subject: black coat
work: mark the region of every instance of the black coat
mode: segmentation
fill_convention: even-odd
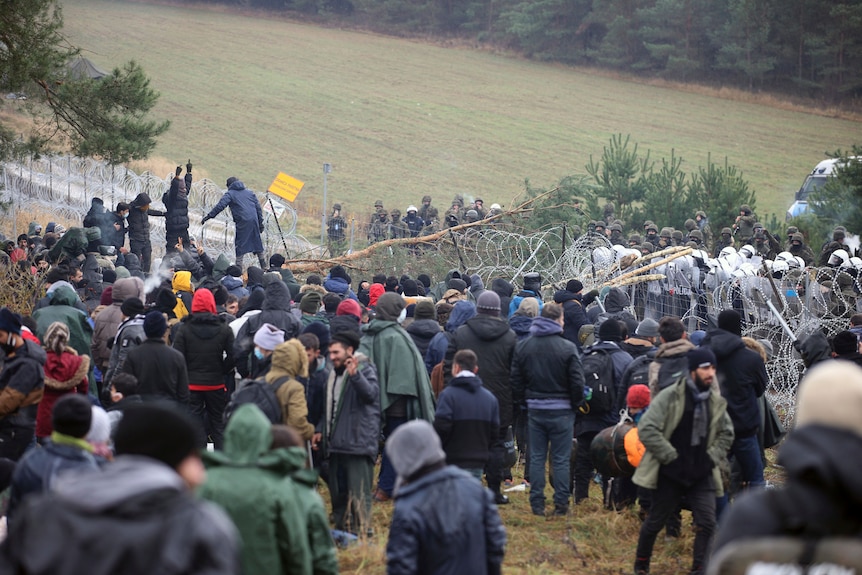
[[[258,371],[252,353],[254,348],[253,339],[254,333],[265,323],[269,323],[277,327],[285,332],[285,341],[299,336],[302,327],[299,321],[290,311],[291,302],[290,293],[285,284],[279,281],[275,281],[267,285],[263,303],[261,307],[261,313],[250,317],[241,327],[234,342],[234,355],[237,369],[242,377],[247,377],[249,373]]]
[[[217,315],[205,312],[197,312],[184,318],[174,338],[173,347],[185,357],[190,385],[223,386],[224,376],[234,369],[234,358],[233,354],[234,338],[232,330]]]
[[[759,428],[761,419],[757,398],[763,395],[768,379],[764,363],[759,354],[747,348],[739,336],[721,329],[716,329],[709,332],[704,340],[703,345],[711,348],[717,359],[717,375],[721,393],[728,403],[727,412],[733,422],[735,437],[748,437],[755,434]]]
[[[184,181],[185,187],[184,191],[180,191],[180,181],[178,177],[173,178],[168,192],[164,194],[162,200],[166,208],[165,218],[166,231],[185,231],[189,228],[188,205],[189,190],[192,182],[192,174],[186,173]]]
[[[128,233],[130,242],[148,243],[150,240],[150,231],[149,216],[164,216],[165,212],[158,210],[150,209],[142,211],[140,208],[151,203],[151,198],[143,192],[138,194],[130,204],[130,209],[128,219]]]
[[[531,336],[516,345],[511,371],[512,398],[516,405],[525,406],[527,399],[569,399],[572,403],[573,408],[583,400],[584,378],[580,353],[575,345],[562,336],[562,332],[535,325]],[[535,318],[534,323],[547,325],[553,321],[546,318]]]
[[[510,385],[511,366],[516,342],[516,337],[506,321],[501,318],[485,315],[476,315],[456,330],[449,346],[452,356],[456,350],[471,349],[478,357],[479,373],[485,388],[498,398],[501,428],[512,425],[513,414],[512,391]]]
[[[559,290],[554,295],[554,302],[562,304],[564,313],[564,319],[563,336],[567,339],[581,348],[578,336],[581,327],[588,322],[581,295],[567,290]]]
[[[809,425],[793,430],[779,450],[778,463],[783,466],[787,476],[785,484],[773,490],[755,490],[744,493],[736,503],[728,509],[716,537],[715,551],[734,541],[747,541],[753,538],[782,536],[819,538],[825,536],[846,536],[858,538],[862,535],[862,477],[859,471],[859,462],[862,458],[862,443],[857,435],[849,431],[818,425]]]
[[[171,399],[183,405],[188,405],[189,399],[189,382],[185,359],[182,353],[166,345],[162,338],[148,338],[129,352],[121,371],[135,376],[139,381],[138,394],[142,396],[158,396]]]
[[[497,400],[482,384],[480,377],[456,377],[451,380],[449,386],[444,389],[438,399],[435,416],[434,427],[440,437],[442,446],[446,454],[447,463],[467,469],[483,469],[488,460],[491,446],[497,440],[500,429],[500,414]]]
[[[405,330],[409,334],[420,353],[420,355],[424,358],[431,340],[436,334],[441,332],[442,328],[436,320],[432,319],[421,319],[413,321]]]

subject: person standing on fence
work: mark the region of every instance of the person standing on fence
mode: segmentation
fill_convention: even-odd
[[[169,191],[164,194],[162,200],[166,208],[166,252],[176,251],[174,246],[180,243],[184,246],[189,246],[190,242],[188,230],[189,225],[188,208],[188,203],[192,180],[192,165],[189,161],[186,165],[186,174],[184,178],[179,177],[182,171],[181,166],[177,166],[175,176],[171,182]]]
[[[149,273],[152,253],[152,247],[150,237],[150,231],[149,216],[165,217],[165,211],[150,209],[151,199],[148,194],[140,192],[131,203],[128,219],[128,230],[130,251],[140,257],[141,268],[144,273]]]
[[[263,216],[260,204],[254,192],[245,187],[244,183],[235,177],[230,177],[227,181],[228,189],[216,206],[202,219],[202,225],[223,211],[226,207],[230,207],[231,212],[235,225],[235,242],[236,264],[241,267],[243,256],[247,253],[255,253],[262,269],[267,267],[261,239],[261,232],[263,228]]]

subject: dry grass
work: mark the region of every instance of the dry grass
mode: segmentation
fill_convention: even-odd
[[[636,511],[631,509],[618,513],[605,510],[602,505],[599,485],[591,484],[591,498],[585,503],[573,508],[567,517],[537,517],[531,514],[527,492],[509,492],[511,504],[498,507],[507,532],[508,540],[503,572],[507,574],[542,575],[580,573],[595,575],[619,575],[631,572],[640,525]],[[339,551],[340,572],[347,574],[385,574],[385,550],[393,503],[375,503],[373,509],[373,524],[376,536],[348,549]],[[652,563],[652,574],[669,575],[686,572],[690,567],[694,535],[690,512],[683,511],[683,534],[679,539],[665,541],[663,533],[658,537]],[[774,483],[781,483],[781,471],[772,464],[767,469],[767,479]],[[517,484],[522,477],[523,469],[519,467],[512,470]],[[766,457],[774,462],[775,453],[769,449]],[[545,491],[550,502],[552,491],[549,486]],[[324,501],[329,499],[323,487]]]
[[[453,48],[420,41],[317,26],[256,13],[246,16],[221,8],[82,0],[64,4],[65,33],[98,64],[108,68],[132,57],[142,63],[162,97],[155,115],[172,120],[172,129],[161,138],[155,154],[170,159],[165,168],[190,157],[218,183],[233,174],[255,189],[265,189],[279,170],[307,182],[300,197],[319,207],[322,202],[322,163],[331,162],[328,203],[342,202],[347,212],[365,218],[375,198],[402,210],[428,192],[442,211],[455,192],[506,205],[522,188],[525,177],[537,186],[550,186],[565,175],[578,174],[614,133],[629,134],[655,157],[683,156],[687,170],[706,163],[707,155],[740,166],[758,194],[758,213],[783,213],[806,172],[830,149],[845,148],[858,139],[859,123],[716,97],[714,93],[685,93],[675,86],[634,83],[596,72],[533,62],[481,50]]]

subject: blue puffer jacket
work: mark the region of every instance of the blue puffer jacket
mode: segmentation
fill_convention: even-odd
[[[15,510],[20,505],[24,498],[32,494],[38,494],[47,493],[51,488],[53,481],[60,475],[71,471],[96,470],[99,466],[95,457],[88,451],[73,445],[58,444],[48,440],[43,448],[31,449],[17,465],[13,475],[7,516],[10,521]]]
[[[411,574],[456,575],[468,573],[472,575],[499,574],[505,550],[506,534],[490,491],[468,473],[452,465],[432,472],[398,489],[395,496],[395,505],[387,548],[387,575]]]
[[[222,285],[227,289],[230,294],[235,296],[239,299],[249,295],[249,290],[243,286],[242,279],[227,275],[221,279]]]
[[[339,277],[329,277],[324,281],[323,286],[326,291],[338,294],[342,296],[342,298],[349,298],[358,302],[357,296],[350,287],[347,281]]]

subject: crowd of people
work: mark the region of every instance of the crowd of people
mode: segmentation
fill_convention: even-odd
[[[178,169],[160,213],[140,197],[109,212],[96,198],[82,228],[34,227],[11,251],[9,259],[32,276],[33,310],[0,308],[0,487],[9,487],[8,536],[0,549],[0,562],[15,572],[87,572],[332,573],[338,569],[334,543],[375,537],[372,519],[375,504],[395,500],[386,552],[389,573],[500,573],[507,537],[499,512],[521,460],[533,515],[566,518],[600,484],[603,503],[610,511],[636,506],[643,521],[632,555],[635,574],[649,573],[655,540],[663,528],[670,537],[681,536],[680,509],[691,510],[695,534],[691,573],[706,573],[719,518],[717,548],[725,549],[759,535],[859,535],[860,500],[854,454],[862,455],[862,433],[856,416],[862,401],[862,316],[848,314],[848,326],[830,341],[818,331],[799,346],[810,374],[801,383],[796,427],[778,455],[788,474],[786,488],[766,490],[764,450],[778,442],[770,433],[767,370],[772,343],[743,337],[747,313],[726,308],[706,331],[687,329],[679,314],[659,314],[646,298],[641,311],[620,287],[587,291],[579,277],[553,289],[534,271],[513,282],[450,270],[444,277],[375,274],[357,282],[342,265],[298,280],[280,253],[265,260],[259,234],[260,206],[244,205],[245,186],[235,178],[205,221],[229,205],[237,227],[236,260],[220,253],[214,260],[188,235],[187,192],[192,165]],[[149,216],[166,216],[171,251],[150,274],[150,254],[136,233]],[[438,216],[427,196],[421,209],[389,222],[381,205],[373,221],[419,233]],[[631,473],[608,471],[608,460],[619,456],[603,432],[624,422],[637,431],[623,445]],[[736,235],[757,253],[777,240],[755,223],[743,205]],[[728,249],[710,235],[707,216],[699,211],[686,238],[701,250]],[[628,238],[641,254],[679,240],[647,221],[645,239]],[[589,227],[616,245],[622,226],[604,220]],[[469,222],[491,215],[477,198],[463,216]],[[463,201],[454,201],[442,221],[462,222]],[[826,265],[844,248],[837,229]],[[331,516],[317,493],[320,481],[328,488]],[[244,253],[255,253],[261,266],[240,267]],[[552,507],[546,503],[546,480],[551,483]],[[797,495],[813,503],[792,507]],[[798,232],[787,232],[792,253]]]

